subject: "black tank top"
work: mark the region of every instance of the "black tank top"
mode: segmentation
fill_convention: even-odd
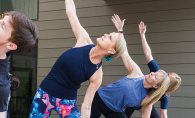
[[[63,99],[76,99],[77,93],[77,91],[80,87],[82,82],[89,80],[91,76],[95,73],[102,64],[102,62],[98,65],[92,63],[90,60],[89,54],[92,47],[94,47],[94,45],[92,43],[91,45],[87,45],[82,47],[72,48],[63,53],[57,60],[49,73],[42,82],[40,86],[43,90],[54,97],[60,98]]]

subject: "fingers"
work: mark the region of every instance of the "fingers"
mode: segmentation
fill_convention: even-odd
[[[116,19],[119,21],[121,21],[121,20],[117,14],[114,14]]]
[[[111,19],[114,24],[116,22],[112,19]]]
[[[144,22],[141,21],[139,25],[138,24],[139,28],[146,29],[146,25],[145,27]]]
[[[112,21],[115,22],[116,22],[116,20],[114,16],[112,16]]]
[[[126,19],[125,19],[121,22],[124,23]]]

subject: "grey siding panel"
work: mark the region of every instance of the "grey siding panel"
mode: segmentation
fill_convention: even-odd
[[[195,50],[195,46],[194,48],[195,42],[179,42],[177,43],[162,43],[150,44],[151,49],[154,55],[156,54],[160,55],[161,54],[170,54],[166,56],[171,56],[171,54],[175,53],[192,53],[192,55]],[[55,48],[53,49],[39,49],[39,53],[38,56],[39,58],[58,57],[65,51],[71,48]],[[128,50],[131,55],[134,54],[134,55],[136,54],[138,55],[143,54],[143,50],[141,45],[128,45]],[[178,58],[182,56],[178,55],[177,55]],[[167,57],[161,57],[164,58],[169,58]],[[189,54],[187,55],[190,56],[192,56]],[[182,50],[179,49],[183,48],[182,49]],[[157,58],[162,58],[160,57],[159,57]],[[176,58],[175,56],[174,58]],[[190,60],[189,58],[188,60]],[[143,63],[145,63],[144,61]]]
[[[116,31],[111,21],[111,16],[115,13],[119,14],[122,19],[126,19],[124,29],[125,38],[128,45],[128,50],[131,56],[140,67],[144,74],[148,74],[149,70],[147,66],[145,56],[144,56],[138,29],[138,25],[140,21],[144,21],[147,26],[146,38],[151,48],[155,61],[159,64],[160,68],[168,72],[174,71],[180,75],[182,79],[182,83],[178,90],[171,94],[170,102],[168,112],[168,117],[173,118],[181,118],[185,117],[192,118],[195,116],[194,110],[195,92],[195,73],[194,71],[195,65],[195,7],[194,0],[139,0],[97,0],[74,0],[77,8],[77,12],[81,25],[86,29],[94,43],[96,44],[96,39],[106,33]],[[76,41],[65,12],[64,4],[64,0],[39,0],[39,21],[34,22],[38,26],[40,33],[38,48],[38,67],[37,74],[38,78],[37,83],[37,88],[48,73],[57,59],[61,54],[75,45]],[[108,62],[103,61],[103,70],[104,74],[101,87],[112,83],[127,75],[128,73],[123,64],[121,58]],[[89,81],[83,83],[78,93],[78,99],[77,103],[79,110],[83,100]],[[140,113],[136,111],[131,118],[139,118],[141,117]],[[52,112],[51,118],[58,118],[57,112]],[[160,114],[160,104],[158,101],[155,105]]]
[[[77,10],[77,13],[78,17],[87,17],[98,16],[111,15],[115,13],[120,14],[124,14],[131,13],[135,14],[136,13],[149,12],[164,11],[180,9],[193,8],[194,1],[192,0],[188,0],[188,2],[184,1],[180,1],[180,3],[176,0],[169,1],[167,0],[163,0],[159,1],[155,1],[131,4],[123,4],[108,6],[104,6],[94,7],[84,8]],[[40,21],[47,20],[62,19],[66,19],[67,17],[65,14],[65,10],[61,10],[59,11],[54,11],[44,12],[40,12]],[[175,4],[175,2],[179,3],[177,5],[173,5],[171,4]],[[165,6],[167,7],[164,7]],[[122,8],[124,9],[121,9]],[[143,9],[140,9],[141,8]]]
[[[138,0],[140,1],[134,0],[124,0],[120,1],[120,3],[116,0],[108,1],[110,0],[100,0],[96,1],[92,0],[83,0],[85,1],[79,0],[74,0],[75,4],[77,9],[80,9],[86,7],[95,7],[106,6],[111,5],[126,4],[138,3],[142,2],[146,2],[155,1],[153,0]],[[64,5],[64,3],[65,5],[64,0],[41,0],[40,3],[40,10],[41,12],[46,11],[59,10],[65,9]]]
[[[195,20],[184,20],[180,21],[172,21],[162,22],[146,23],[148,27],[147,29],[147,33],[152,33],[169,32],[175,32],[190,31],[194,31],[195,29]],[[40,39],[45,39],[62,38],[70,38],[74,37],[74,35],[72,31],[72,29],[60,29],[58,30],[50,30],[40,31]],[[105,33],[109,34],[111,32],[116,31],[116,30],[114,26],[102,26],[100,27],[89,27],[85,28],[91,36],[95,36],[99,37],[103,35]],[[137,34],[138,32],[138,25],[136,24],[126,24],[124,28],[125,34]]]
[[[194,64],[195,57],[195,53],[179,53],[177,54],[154,54],[153,56],[155,60],[159,65],[159,66],[162,65],[167,64],[165,65],[170,65],[170,66],[174,64]],[[44,67],[51,68],[57,59],[58,58],[51,58],[45,57],[47,58],[40,58],[38,63],[38,67]],[[136,63],[140,65],[146,65],[146,60],[144,55],[131,55],[132,59],[135,60]],[[105,66],[122,65],[123,65],[122,59],[121,58],[117,58],[119,59],[116,59],[110,62],[107,62],[103,60],[103,65]],[[188,58],[186,60],[186,57],[190,57]]]
[[[146,23],[158,22],[175,21],[191,19],[193,20],[195,17],[195,8],[190,8],[192,9],[187,9],[175,10],[167,11],[151,12],[132,14],[127,14],[121,15],[119,16],[123,19],[126,19],[125,24],[137,24],[140,22],[138,21],[143,21]],[[103,26],[113,25],[113,23],[111,21],[111,15],[107,16],[91,17],[83,18],[79,18],[79,20],[81,23],[83,27]],[[55,20],[40,22],[40,30],[56,29],[69,28],[70,28],[70,25],[68,19],[64,19],[66,20]],[[178,15],[178,14],[182,14],[183,15]],[[95,21],[97,22],[94,22]]]
[[[195,34],[194,31],[183,31],[179,32],[170,32],[152,33],[147,33],[146,36],[147,40],[150,46],[152,44],[169,43],[173,43],[178,42],[176,43],[183,42],[193,42],[195,41],[194,36],[195,38]],[[63,48],[67,46],[69,47],[73,47],[74,46],[76,42],[76,38],[74,37],[72,38],[63,38],[61,39],[57,38],[49,39],[45,39],[43,40],[39,39],[39,49],[49,48]],[[127,44],[141,44],[141,39],[139,34],[126,34],[129,33],[125,31],[125,37]],[[96,36],[91,36],[92,41],[96,44],[96,38],[99,38]]]

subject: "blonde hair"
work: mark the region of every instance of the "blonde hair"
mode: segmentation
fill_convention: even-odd
[[[163,70],[159,70],[158,72],[162,72],[163,74],[164,80],[160,83],[158,85],[158,89],[153,89],[155,88],[150,89],[149,96],[148,100],[144,104],[141,109],[140,111],[141,113],[149,106],[153,104],[158,101],[168,88],[170,83],[170,78],[169,78],[167,73]]]
[[[168,88],[165,93],[167,95],[168,95],[177,89],[181,84],[181,77],[177,74],[173,72],[172,72],[170,73],[169,74],[170,80],[170,84]]]
[[[116,45],[115,48],[116,53],[114,54],[109,55],[108,57],[117,58],[122,54],[123,54],[126,48],[127,48],[125,39],[123,34],[121,32],[120,35]]]

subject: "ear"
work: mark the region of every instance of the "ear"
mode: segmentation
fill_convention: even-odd
[[[117,52],[113,49],[111,49],[107,52],[110,54],[115,54]]]
[[[158,89],[158,86],[156,85],[154,85],[153,88]]]
[[[10,50],[16,50],[17,49],[17,45],[14,43],[10,42],[5,46]]]

